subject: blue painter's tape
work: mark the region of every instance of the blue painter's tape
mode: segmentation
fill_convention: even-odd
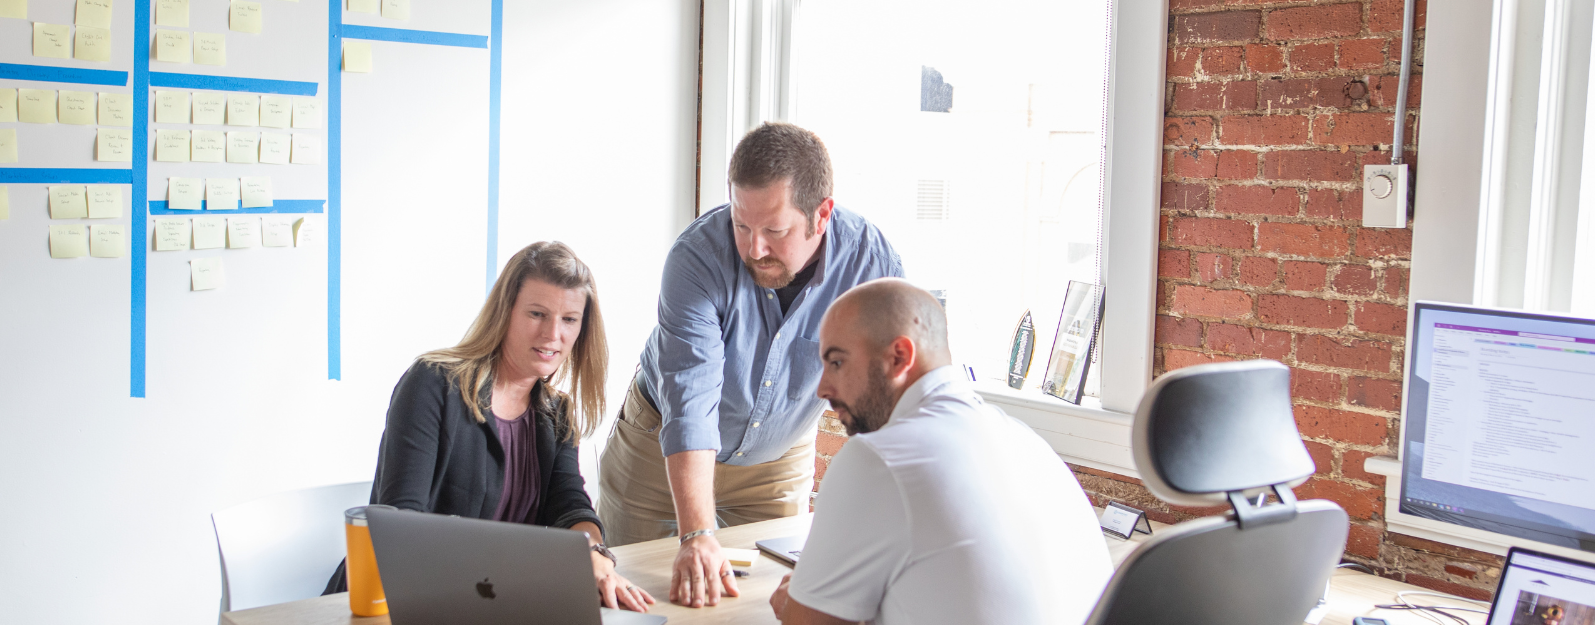
[[[117,71],[0,63],[0,79],[113,86],[128,86],[128,73]]]
[[[489,49],[488,37],[482,36],[440,32],[350,25],[342,25],[343,38],[444,46]]]
[[[149,214],[154,215],[202,215],[265,214],[322,214],[325,201],[321,200],[274,200],[274,206],[236,209],[196,210],[168,209],[166,201],[149,201]],[[202,206],[208,206],[208,202],[202,202]]]
[[[0,183],[24,184],[28,183],[45,184],[131,184],[135,177],[132,169],[65,169],[0,167]]]
[[[342,21],[343,1],[328,2],[329,13],[328,60],[328,113],[326,137],[328,148],[328,197],[326,205],[328,278],[327,283],[327,354],[328,380],[341,380],[341,125],[341,52],[344,27]]]
[[[486,292],[490,294],[496,281],[498,268],[498,245],[500,150],[502,47],[502,30],[503,0],[493,0],[491,12],[491,35],[493,44],[490,51],[489,144],[488,177],[488,213],[486,255]]]
[[[284,95],[313,96],[318,93],[318,83],[291,81],[199,75],[172,73],[150,72],[150,86],[183,89],[193,89],[278,94]]]
[[[130,396],[134,398],[146,398],[147,281],[148,219],[146,200],[148,196],[148,158],[135,158],[132,163],[132,198],[131,241],[132,259],[130,271]],[[133,146],[148,146],[149,104],[149,45],[134,45],[133,83],[134,107]],[[134,5],[135,42],[150,42],[151,0],[135,0]]]

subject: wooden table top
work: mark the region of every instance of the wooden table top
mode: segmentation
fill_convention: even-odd
[[[621,574],[651,593],[658,601],[650,613],[667,616],[671,624],[777,624],[767,600],[791,568],[761,552],[748,577],[737,578],[742,597],[723,597],[719,606],[693,609],[668,603],[671,566],[679,546],[675,537],[615,548]],[[1430,625],[1434,622],[1416,614],[1372,608],[1375,604],[1396,603],[1396,592],[1424,590],[1416,586],[1342,568],[1333,575],[1330,591],[1330,611],[1320,625],[1350,625],[1355,616],[1371,616],[1388,620],[1393,625]],[[226,613],[221,615],[221,625],[389,625],[389,617],[354,617],[349,611],[346,592],[338,594]],[[808,514],[718,530],[716,534],[724,547],[754,549],[756,541],[807,533],[811,518]],[[1113,561],[1116,566],[1149,536],[1139,533],[1129,542],[1104,535]],[[1489,607],[1456,600],[1425,596],[1421,603],[1485,609]],[[1472,625],[1484,625],[1485,614],[1461,613]],[[1155,534],[1168,526],[1153,523]]]

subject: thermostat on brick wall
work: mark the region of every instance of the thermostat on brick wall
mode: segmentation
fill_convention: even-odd
[[[1407,219],[1408,175],[1408,168],[1406,164],[1394,165],[1365,165],[1363,181],[1362,226],[1367,227],[1392,228],[1405,228]]]

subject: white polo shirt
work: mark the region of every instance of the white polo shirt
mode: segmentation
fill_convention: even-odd
[[[853,436],[832,461],[823,480],[810,534],[790,584],[790,597],[809,607],[843,619],[889,624],[1037,624],[1078,625],[1087,618],[1113,570],[1093,508],[1070,470],[1045,442],[1026,425],[985,404],[957,367],[947,366],[929,372],[904,392],[886,425],[876,432]]]

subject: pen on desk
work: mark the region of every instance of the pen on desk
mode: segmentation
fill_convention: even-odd
[[[733,569],[733,575],[738,578],[747,577],[751,574],[748,571]]]

